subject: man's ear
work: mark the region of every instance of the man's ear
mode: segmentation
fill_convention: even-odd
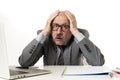
[[[37,32],[37,36],[41,31],[42,33],[42,30],[38,30]]]

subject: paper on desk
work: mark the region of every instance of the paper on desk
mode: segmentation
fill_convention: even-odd
[[[110,71],[107,67],[99,66],[93,66],[95,67],[91,66],[68,66],[70,67],[66,67],[63,73],[63,75],[70,76],[80,76],[93,75],[108,75]]]

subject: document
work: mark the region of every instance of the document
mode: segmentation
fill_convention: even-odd
[[[109,74],[111,71],[109,68],[101,66],[69,66],[65,68],[62,74],[62,75],[67,76],[86,76],[99,75],[109,75]]]

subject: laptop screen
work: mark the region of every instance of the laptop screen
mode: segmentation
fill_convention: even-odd
[[[4,24],[0,24],[0,77],[4,77],[9,78],[10,77],[9,73],[8,60],[7,52],[6,45],[5,32],[5,31],[4,27],[5,29]]]

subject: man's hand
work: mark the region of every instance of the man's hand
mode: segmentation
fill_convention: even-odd
[[[46,36],[50,34],[51,32],[51,23],[55,17],[59,14],[60,11],[58,10],[56,11],[50,15],[48,19],[45,27],[43,31],[42,32],[43,35]]]
[[[73,35],[75,35],[79,33],[78,29],[77,28],[77,22],[75,16],[70,12],[66,10],[67,11],[64,11],[65,14],[68,18],[70,22],[70,30]]]

